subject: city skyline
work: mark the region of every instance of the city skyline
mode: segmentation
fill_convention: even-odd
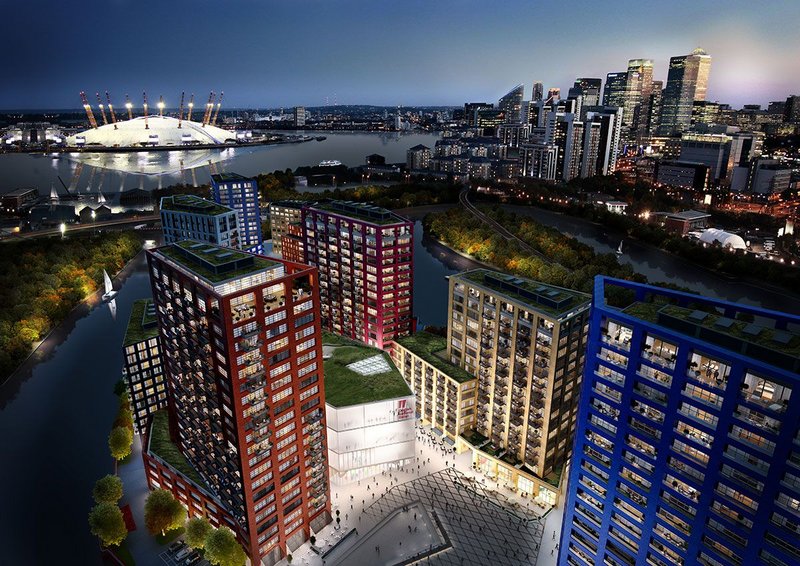
[[[785,99],[797,86],[791,79],[800,72],[800,63],[795,56],[800,44],[790,25],[800,18],[800,5],[784,2],[767,12],[742,1],[730,3],[721,14],[687,1],[643,9],[637,3],[611,10],[585,2],[575,2],[572,13],[593,25],[572,27],[555,21],[542,22],[542,12],[535,6],[512,2],[491,11],[454,9],[447,2],[431,5],[414,2],[392,7],[370,5],[355,1],[326,5],[236,5],[220,13],[145,2],[135,5],[135,13],[155,14],[144,21],[133,18],[134,6],[121,0],[110,6],[96,1],[80,12],[64,6],[21,5],[6,19],[8,44],[29,46],[3,62],[13,80],[0,96],[0,109],[79,108],[78,92],[109,91],[119,107],[127,93],[137,102],[145,89],[152,98],[164,93],[168,106],[176,106],[181,90],[202,97],[211,89],[226,91],[226,108],[313,106],[357,104],[394,105],[459,105],[465,100],[496,100],[514,85],[523,82],[528,99],[533,79],[566,92],[576,77],[601,77],[626,68],[628,59],[643,58],[654,60],[654,79],[666,81],[669,59],[702,47],[714,58],[707,97],[736,107]],[[25,31],[32,20],[38,23],[41,34],[74,44],[74,49],[57,49],[43,42],[32,43]],[[198,41],[211,21],[220,32],[238,37],[236,54],[215,40]],[[134,33],[138,39],[133,48],[128,38]]]

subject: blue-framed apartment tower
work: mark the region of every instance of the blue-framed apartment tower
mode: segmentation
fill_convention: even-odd
[[[236,211],[238,220],[240,248],[251,253],[264,254],[261,218],[257,183],[255,179],[245,177],[235,173],[211,174],[211,190],[213,200]]]
[[[800,329],[799,316],[598,276],[595,281],[587,355],[558,558],[558,565],[712,565],[800,565]]]

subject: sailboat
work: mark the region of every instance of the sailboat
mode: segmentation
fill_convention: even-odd
[[[108,302],[114,299],[117,294],[117,290],[114,290],[112,282],[109,276],[105,270],[103,270],[104,280],[104,284],[105,292],[102,296],[102,300],[105,302]]]
[[[616,252],[617,255],[622,255],[623,253],[623,241],[621,241],[618,248]]]

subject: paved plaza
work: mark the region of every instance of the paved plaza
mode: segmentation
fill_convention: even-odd
[[[552,540],[552,530],[560,527],[560,512],[541,508],[498,485],[471,468],[471,457],[468,452],[458,455],[427,428],[418,428],[416,460],[402,469],[384,473],[344,486],[332,486],[334,522],[317,534],[317,545],[323,553],[330,550],[352,529],[358,530],[327,556],[326,562],[305,543],[293,553],[293,564],[316,566],[345,564],[338,559],[351,554],[358,545],[359,565],[418,564],[450,565],[493,564],[552,566],[557,553],[550,554],[558,540]],[[431,522],[437,531],[439,524],[448,542],[435,551],[438,532],[425,534],[431,541],[430,552],[419,552],[419,542],[422,529],[430,529]],[[421,512],[413,519],[416,505],[424,506],[425,516]],[[377,525],[382,525],[378,539],[372,529]],[[359,544],[365,538],[384,541]],[[341,523],[336,527],[336,511]]]

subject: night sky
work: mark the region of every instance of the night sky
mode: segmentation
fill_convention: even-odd
[[[79,108],[78,91],[90,93],[90,103],[96,104],[94,92],[110,90],[114,104],[120,108],[127,92],[139,106],[143,89],[153,103],[163,93],[168,106],[177,106],[182,89],[204,104],[210,90],[225,91],[225,108],[339,104],[416,105],[458,105],[466,101],[495,100],[518,83],[525,83],[527,99],[534,78],[566,90],[576,76],[604,77],[607,72],[626,70],[628,58],[654,58],[656,79],[666,80],[668,57],[685,54],[701,45],[713,58],[708,98],[738,106],[749,103],[764,104],[800,92],[800,0],[668,0],[581,0],[573,2],[440,0],[288,0],[279,2],[264,0],[80,0],[29,0],[1,2],[0,30],[2,34],[0,109]]]

